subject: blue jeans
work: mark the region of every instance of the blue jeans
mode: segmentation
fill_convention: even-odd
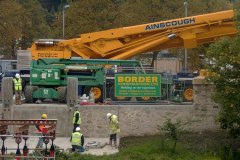
[[[81,146],[72,145],[72,151],[75,152],[73,151],[83,152],[86,150]]]
[[[36,148],[43,148],[43,139],[44,138],[40,137],[39,138]],[[42,133],[37,133],[38,136],[42,136]]]

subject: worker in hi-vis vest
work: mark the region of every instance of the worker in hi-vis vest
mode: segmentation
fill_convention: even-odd
[[[76,127],[76,131],[72,133],[72,135],[70,141],[72,145],[72,151],[75,151],[84,152],[84,147],[83,149],[84,141],[84,137],[82,133],[80,131],[80,127]]]
[[[73,132],[75,132],[77,127],[80,127],[81,122],[80,111],[79,111],[76,109],[73,116]]]
[[[43,144],[42,129],[46,126],[43,124],[39,124],[41,125],[36,125],[36,126],[37,132],[36,130],[38,137],[39,135],[39,138],[36,148],[43,148]],[[43,113],[45,114],[42,114],[41,119],[47,119],[47,114]]]
[[[22,80],[19,74],[20,73],[16,73],[15,78],[13,80],[14,85],[15,97],[15,104],[17,105],[21,105],[21,101],[22,87]]]
[[[109,141],[109,145],[116,147],[117,147],[117,133],[121,132],[120,131],[119,122],[118,123],[118,118],[117,116],[112,114],[113,113],[107,113],[107,117],[109,120],[109,133],[110,137]],[[112,141],[114,142],[112,145]]]

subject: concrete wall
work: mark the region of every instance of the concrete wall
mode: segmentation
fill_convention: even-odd
[[[17,60],[0,60],[0,73],[3,72],[5,72],[9,70],[13,70],[16,69],[17,65]]]
[[[26,69],[30,68],[30,64],[31,60],[32,56],[31,58],[32,54],[31,56],[31,51],[27,50],[17,50],[17,58],[18,62],[17,65],[17,69]]]
[[[86,137],[107,137],[108,135],[107,129],[108,125],[108,121],[106,115],[109,111],[119,116],[121,131],[120,136],[152,135],[160,133],[158,129],[167,119],[171,119],[172,121],[181,120],[183,123],[188,122],[184,129],[200,132],[204,130],[215,130],[219,128],[215,123],[215,119],[218,112],[218,109],[211,99],[211,95],[213,90],[213,85],[205,83],[203,80],[195,79],[194,84],[195,93],[193,105],[118,105],[112,105],[80,106],[79,109],[81,111],[82,123],[81,127],[83,132]],[[13,105],[11,109],[3,108],[5,119],[39,119],[42,113],[47,113],[49,119],[58,119],[57,131],[59,136],[70,136],[73,128],[72,121],[73,110],[70,110],[66,105],[52,104],[24,104],[20,106]],[[34,128],[32,128],[32,132],[34,132]]]
[[[69,132],[72,128],[71,121],[71,111],[69,111],[67,106],[65,105],[53,104],[23,104],[21,105],[15,105],[11,106],[11,109],[5,108],[3,108],[3,115],[4,119],[41,119],[41,115],[44,113],[46,113],[47,114],[49,119],[58,119],[57,128],[58,137],[59,136],[67,136]],[[34,127],[36,126],[34,126],[30,127],[30,133],[35,133],[36,128]]]
[[[176,74],[182,71],[182,60],[179,58],[175,58],[171,57],[173,58],[156,58],[158,59],[154,60],[154,64],[155,72],[161,73],[164,72],[169,72],[170,70],[170,73],[175,74]]]

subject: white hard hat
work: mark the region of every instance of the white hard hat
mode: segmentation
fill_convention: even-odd
[[[15,77],[17,78],[21,78],[20,77],[19,73],[16,73]]]
[[[76,131],[80,131],[81,130],[79,126],[78,128],[77,126]]]
[[[107,113],[107,118],[109,118],[113,115],[111,113]]]

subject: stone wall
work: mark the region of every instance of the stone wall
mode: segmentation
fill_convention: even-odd
[[[158,128],[168,119],[170,119],[173,121],[179,120],[183,122],[190,122],[185,128],[189,130],[199,131],[216,128],[212,116],[202,116],[199,114],[195,115],[196,112],[193,105],[159,105],[143,106],[145,105],[138,106],[122,105],[114,106],[101,105],[97,106],[82,106],[78,108],[81,112],[82,122],[81,128],[86,137],[107,137],[108,135],[107,129],[108,125],[108,121],[105,115],[109,112],[118,115],[121,128],[121,132],[120,136],[152,135],[160,133]],[[10,112],[6,111],[4,117],[8,119],[39,119],[42,113],[48,114],[48,119],[58,119],[57,131],[58,135],[56,136],[68,136],[71,134],[73,126],[72,121],[73,110],[70,111],[66,105],[56,105],[52,104],[48,105],[40,104],[36,105],[24,104],[20,106],[14,105]],[[31,132],[35,132],[35,128],[31,127]]]
[[[186,120],[190,118],[193,113],[194,115],[194,109],[192,105],[186,105],[188,106],[180,105],[161,105],[142,106],[120,105],[118,106],[84,106],[80,108],[82,114],[83,122],[82,128],[86,134],[90,137],[105,137],[108,135],[107,131],[108,121],[105,115],[109,112],[118,115],[121,129],[121,136],[151,135],[155,134],[159,134],[159,128],[168,118],[174,121],[179,120]]]
[[[205,127],[203,128],[206,130],[213,130],[218,129],[219,126],[216,123],[217,116],[219,109],[218,105],[212,100],[212,98],[214,90],[214,86],[212,83],[208,82],[202,77],[197,77],[193,80],[194,100],[195,117],[196,119],[200,120]]]
[[[217,106],[211,99],[211,95],[214,88],[212,84],[205,83],[202,79],[194,79],[194,88],[195,92],[193,105],[117,105],[107,105],[85,106],[81,106],[77,108],[81,111],[82,123],[81,127],[83,132],[86,137],[108,137],[108,120],[105,115],[109,112],[118,115],[121,129],[120,137],[128,136],[149,135],[159,134],[159,128],[167,119],[171,119],[173,121],[179,120],[183,122],[188,122],[184,129],[200,132],[204,130],[215,130],[219,128],[215,123],[216,116],[218,112]],[[4,113],[4,117],[7,119],[39,119],[42,113],[46,113],[50,119],[58,119],[57,131],[58,135],[56,136],[70,136],[73,128],[72,121],[72,117],[74,110],[70,110],[67,105],[51,104],[24,104],[20,106],[13,105],[10,110],[5,110],[3,107]],[[35,128],[31,127],[31,132],[34,132]]]
[[[157,105],[145,106],[116,105],[112,106],[108,105],[101,105],[97,106],[82,106],[78,108],[81,112],[82,122],[81,128],[86,137],[108,137],[108,120],[105,115],[109,112],[118,115],[121,128],[121,136],[140,135],[150,135],[159,133],[158,126],[163,124],[167,118],[174,120],[189,120],[194,113],[194,109],[192,105],[168,105],[164,106]],[[69,110],[69,108],[65,105],[47,104],[49,105],[41,104],[24,104],[20,106],[18,105],[13,105],[10,111],[5,109],[4,116],[5,119],[40,119],[42,113],[46,113],[49,119],[58,119],[57,130],[58,136],[69,136],[71,133],[73,128],[72,121],[72,117],[74,110]],[[33,125],[30,132],[34,133],[35,129]]]
[[[57,127],[57,136],[68,136],[72,129],[71,121],[72,113],[68,108],[67,105],[53,104],[24,104],[20,105],[12,105],[10,110],[3,108],[3,115],[4,119],[41,119],[41,115],[45,112],[48,116],[48,119],[56,119],[58,120]],[[35,126],[31,126],[30,129],[30,133],[34,133],[37,131],[36,130]]]
[[[196,111],[206,112],[210,111],[210,113],[213,109],[214,108],[218,108],[218,105],[212,100],[212,96],[214,91],[214,85],[208,82],[203,78],[201,77],[196,77],[198,78],[194,78],[193,82],[194,96],[194,106]]]

